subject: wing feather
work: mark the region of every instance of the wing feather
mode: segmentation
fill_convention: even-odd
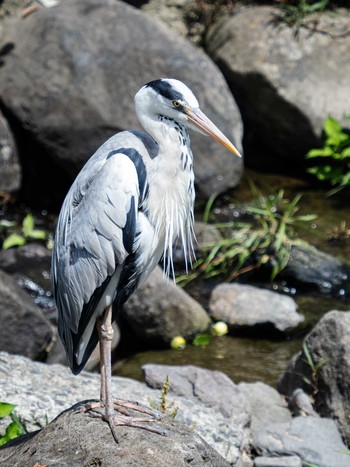
[[[77,333],[84,304],[88,303],[94,293],[115,271],[118,265],[123,263],[128,254],[123,242],[123,230],[128,222],[128,236],[135,236],[135,230],[131,231],[128,220],[131,216],[135,220],[131,223],[136,226],[136,221],[139,192],[138,174],[135,166],[128,156],[122,153],[116,153],[111,157],[92,157],[80,173],[71,188],[62,207],[57,226],[52,267],[52,281],[57,305],[60,310],[59,316],[62,328]],[[72,346],[68,341],[66,347]]]

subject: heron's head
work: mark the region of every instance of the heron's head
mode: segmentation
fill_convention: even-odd
[[[191,90],[181,81],[174,79],[157,79],[146,84],[139,90],[135,97],[136,111],[142,123],[143,115],[155,119],[160,115],[165,116],[174,120],[180,124],[206,135],[210,136],[237,156],[241,157],[239,152],[234,146],[205,114],[200,110],[198,102]]]

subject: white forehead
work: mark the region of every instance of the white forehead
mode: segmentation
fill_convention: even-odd
[[[167,79],[164,81],[167,81],[173,88],[175,90],[179,92],[183,95],[183,99],[188,103],[190,107],[195,108],[199,107],[199,105],[198,101],[191,90],[182,82],[178,80],[174,79]]]

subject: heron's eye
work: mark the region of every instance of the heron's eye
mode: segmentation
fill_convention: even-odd
[[[179,108],[181,106],[180,102],[176,101],[173,101],[172,103],[175,108]]]

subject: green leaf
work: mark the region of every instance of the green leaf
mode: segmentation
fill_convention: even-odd
[[[1,402],[0,403],[0,418],[3,418],[10,415],[14,409],[15,407],[15,405],[9,403]]]
[[[311,159],[309,158],[322,157],[330,157],[332,156],[334,151],[328,146],[326,146],[326,147],[318,149],[312,149],[306,154],[306,158]]]
[[[33,230],[26,236],[32,239],[45,240],[47,237],[47,232],[43,230]]]
[[[21,428],[16,422],[12,422],[7,428],[5,433],[5,437],[9,440],[13,439],[17,437],[22,434],[22,432]]]
[[[335,136],[342,132],[342,129],[338,121],[336,120],[332,117],[327,117],[324,123],[324,129],[325,133],[328,137],[331,136]]]
[[[317,219],[318,216],[314,214],[308,214],[310,215],[305,215],[295,216],[294,220],[296,221],[307,222]]]
[[[209,345],[212,339],[212,336],[209,334],[199,334],[193,339],[192,344],[196,346],[205,346]]]
[[[308,5],[308,12],[310,13],[317,12],[321,11],[321,12],[325,9],[329,2],[329,0],[321,0],[312,4]]]
[[[22,225],[22,231],[25,237],[29,237],[32,232],[34,229],[35,221],[34,223],[34,218],[31,213],[28,213],[24,219]]]
[[[26,241],[24,237],[18,234],[14,233],[10,235],[3,241],[2,249],[8,249],[12,247],[16,247],[25,245]]]
[[[306,357],[307,363],[312,370],[316,369],[315,368],[315,366],[308,348],[306,343],[305,342],[302,346],[302,348]]]
[[[0,220],[0,227],[5,228],[11,228],[15,226],[17,224],[13,221],[11,221],[4,219],[2,220]]]
[[[349,142],[349,147],[346,147],[346,148],[342,150],[341,155],[343,159],[348,158],[350,158],[350,144]]]
[[[203,215],[203,221],[204,223],[208,223],[209,222],[209,218],[214,202],[218,195],[218,193],[214,192],[210,197],[205,207],[205,209]]]

